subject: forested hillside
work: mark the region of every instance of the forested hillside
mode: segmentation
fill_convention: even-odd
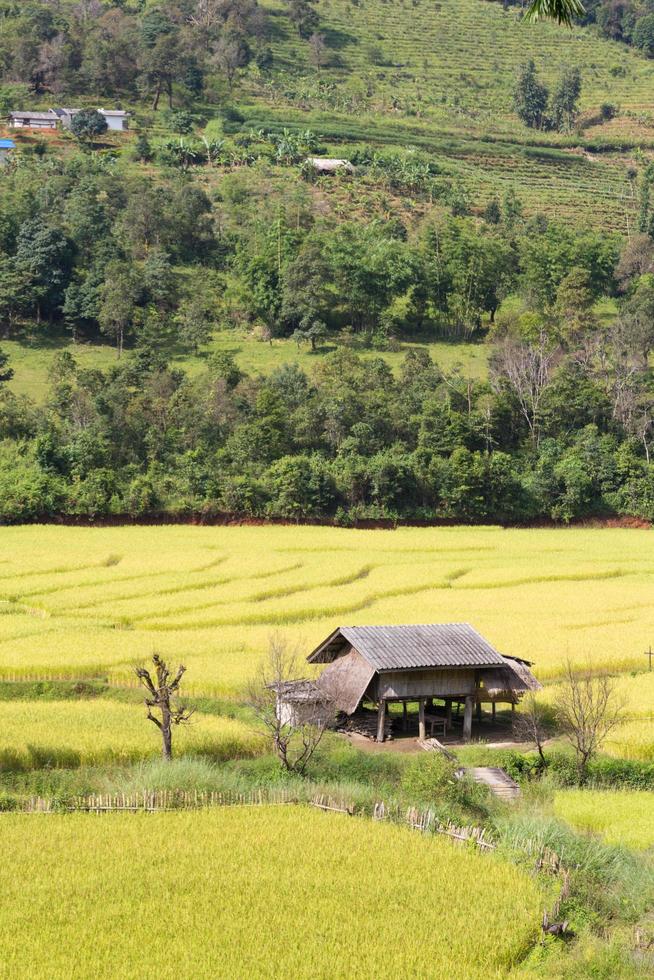
[[[0,2],[0,104],[4,110],[86,107],[71,130],[6,129],[16,144],[1,171],[0,220],[0,519],[15,521],[66,513],[75,515],[238,512],[257,516],[521,521],[614,513],[654,518],[652,383],[649,359],[654,340],[654,224],[650,199],[654,62],[593,26],[526,25],[518,10],[476,0],[453,3],[217,0]],[[97,107],[129,110],[130,132],[109,133]],[[312,158],[348,161],[322,175]]]

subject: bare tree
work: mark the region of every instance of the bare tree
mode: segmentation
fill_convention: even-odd
[[[537,445],[539,441],[541,410],[542,400],[550,381],[552,370],[561,352],[552,344],[545,331],[542,329],[538,337],[528,342],[508,337],[500,344],[491,362],[491,378],[496,387],[506,386],[514,393],[527,424],[533,441]]]
[[[533,692],[528,692],[523,699],[520,712],[516,716],[513,725],[513,734],[519,740],[534,742],[543,767],[547,764],[544,752],[544,745],[547,739],[552,735],[553,727],[549,714],[542,703],[538,700]]]
[[[247,49],[239,37],[221,37],[214,46],[211,61],[215,68],[221,72],[226,77],[230,93],[231,93],[238,70],[246,65],[248,60]]]
[[[309,46],[309,57],[313,66],[319,69],[328,65],[330,59],[330,55],[324,34],[315,31],[310,37],[308,42]]]
[[[617,695],[615,683],[607,674],[595,672],[589,662],[582,671],[577,671],[569,660],[566,665],[565,679],[557,702],[557,715],[561,728],[575,750],[580,783],[585,780],[588,764],[610,732],[621,722],[625,702]]]
[[[297,649],[290,648],[283,636],[273,635],[269,642],[268,656],[249,685],[248,699],[258,721],[263,735],[269,741],[283,768],[287,771],[302,775],[306,772],[308,766],[326,731],[334,721],[337,711],[333,697],[310,680],[299,680],[299,658]]]
[[[195,710],[178,702],[178,694],[181,681],[186,670],[185,666],[180,665],[172,681],[167,664],[156,652],[152,658],[154,668],[154,677],[146,667],[136,666],[135,674],[149,693],[144,702],[148,710],[147,718],[154,723],[161,733],[163,758],[169,761],[172,757],[172,726],[188,722]],[[160,717],[153,713],[153,710],[159,712]]]

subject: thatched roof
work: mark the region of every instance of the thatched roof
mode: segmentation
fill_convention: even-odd
[[[375,673],[375,669],[357,650],[352,650],[347,654],[339,658],[325,668],[316,683],[322,690],[327,692],[339,710],[349,714],[355,711]]]
[[[312,680],[301,679],[271,684],[270,688],[274,689],[277,695],[280,700],[289,703],[310,703],[327,702],[331,699],[328,693],[317,686]]]
[[[535,677],[529,668],[529,662],[520,659],[504,656],[504,665],[498,668],[493,668],[483,671],[481,677],[483,687],[480,692],[480,700],[484,700],[484,694],[491,700],[507,697],[511,699],[517,699],[527,692],[540,690],[542,686]]]
[[[503,666],[506,661],[469,623],[423,625],[339,627],[308,656],[308,661],[312,663],[330,663],[352,646],[377,672],[413,669]]]

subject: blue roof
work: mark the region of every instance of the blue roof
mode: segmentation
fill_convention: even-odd
[[[15,149],[15,144],[13,140],[7,139],[0,139],[0,149]]]

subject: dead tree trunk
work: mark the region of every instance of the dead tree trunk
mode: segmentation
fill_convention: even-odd
[[[193,709],[179,703],[177,697],[181,681],[186,669],[182,664],[178,668],[175,676],[171,682],[168,666],[158,655],[154,654],[152,660],[155,669],[153,677],[147,668],[137,667],[135,671],[138,678],[149,693],[144,702],[148,710],[147,717],[160,731],[162,738],[162,756],[167,761],[172,760],[172,726],[188,722],[193,713]],[[159,718],[153,711],[159,712]]]

